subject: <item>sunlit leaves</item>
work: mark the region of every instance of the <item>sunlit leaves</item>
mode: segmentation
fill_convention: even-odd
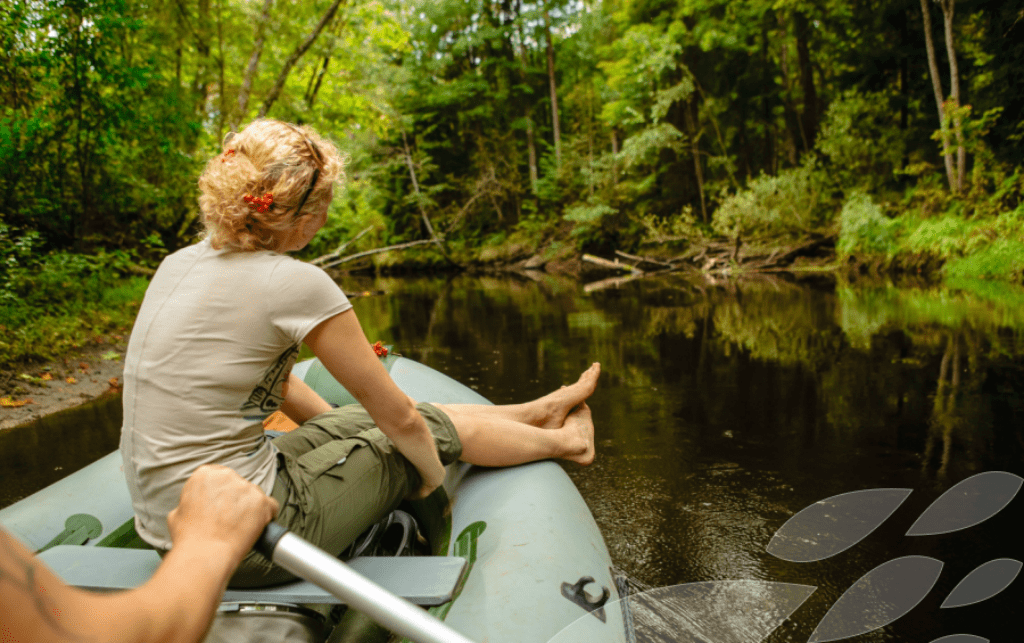
[[[602,119],[610,125],[643,123],[645,119],[641,115],[654,103],[659,79],[666,74],[670,75],[679,69],[677,58],[682,50],[681,45],[673,40],[670,35],[650,24],[639,24],[629,28],[624,35],[613,43],[605,54],[605,60],[598,65],[604,71],[609,89],[615,94],[616,98],[604,104],[601,111]],[[686,87],[681,85],[676,93],[681,93]]]
[[[689,76],[685,76],[682,81],[666,89],[657,91],[655,95],[654,105],[651,109],[651,117],[654,122],[658,122],[665,117],[669,109],[674,103],[687,99],[693,92],[695,88],[692,80]]]

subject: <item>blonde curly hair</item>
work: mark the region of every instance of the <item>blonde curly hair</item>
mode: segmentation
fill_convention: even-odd
[[[307,126],[299,126],[270,119],[260,119],[251,123],[239,133],[225,137],[223,152],[209,161],[199,179],[199,203],[206,236],[214,247],[246,251],[276,249],[283,234],[294,228],[302,217],[320,211],[330,200],[334,184],[344,180],[344,160],[334,145]],[[273,195],[271,207],[256,206],[265,194]]]

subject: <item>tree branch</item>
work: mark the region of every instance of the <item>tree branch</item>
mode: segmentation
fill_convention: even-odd
[[[312,45],[326,26],[332,20],[343,0],[334,0],[319,22],[287,59],[273,86],[259,111],[259,117],[264,117],[277,99],[284,85],[291,70],[298,61]]]

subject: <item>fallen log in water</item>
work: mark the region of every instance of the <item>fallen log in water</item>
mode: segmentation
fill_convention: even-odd
[[[633,266],[615,261],[608,260],[603,258],[588,254],[584,254],[582,257],[582,261],[594,264],[606,268],[616,270],[622,270],[643,273]]]

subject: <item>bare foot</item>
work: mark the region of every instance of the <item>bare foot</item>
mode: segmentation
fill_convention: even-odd
[[[531,424],[547,429],[558,429],[562,427],[568,415],[594,393],[600,373],[600,364],[595,362],[585,371],[581,375],[577,382],[571,385],[563,387],[531,403],[534,408],[534,419]]]
[[[581,402],[578,409],[567,416],[563,428],[574,433],[570,442],[571,446],[563,459],[573,461],[585,466],[592,463],[596,454],[594,436],[594,426],[590,409],[585,402]]]

